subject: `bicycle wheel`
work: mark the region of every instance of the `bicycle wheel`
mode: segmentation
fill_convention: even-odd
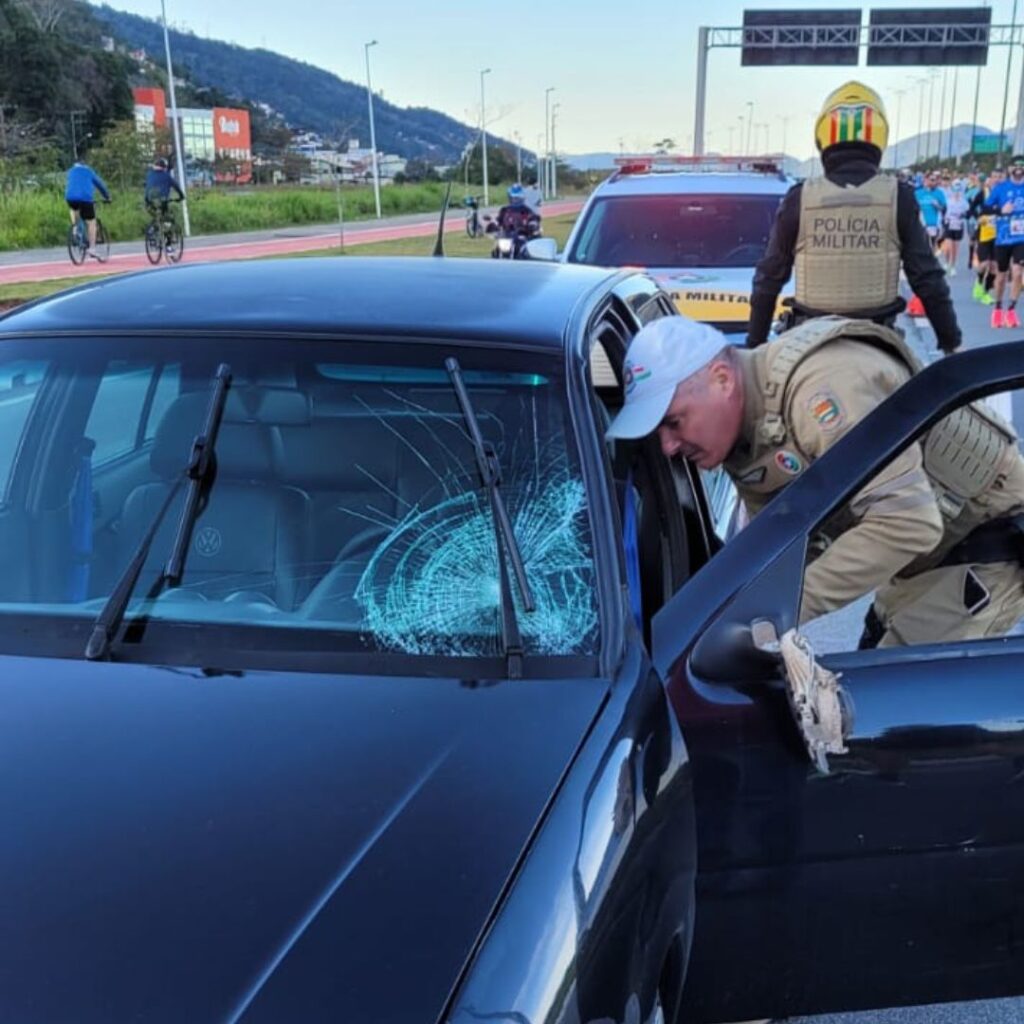
[[[475,232],[473,212],[467,214],[465,228],[467,236],[470,238],[476,237]]]
[[[164,237],[164,248],[168,262],[175,263],[180,261],[182,257],[184,249],[184,238],[181,229],[175,224],[172,223],[167,225]]]
[[[84,261],[86,257],[86,251],[84,231],[80,228],[81,221],[68,227],[67,246],[70,260],[75,265],[81,265]]]
[[[110,246],[109,239],[102,221],[97,218],[96,223],[96,241],[94,251],[95,257],[99,262],[104,263],[108,260]]]
[[[146,226],[144,238],[146,255],[149,262],[154,265],[159,263],[163,255],[162,234],[157,224],[152,222]]]

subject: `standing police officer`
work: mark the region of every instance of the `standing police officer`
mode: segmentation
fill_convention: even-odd
[[[888,126],[882,102],[874,92],[858,82],[848,82],[827,97],[814,131],[825,174],[792,187],[780,204],[765,255],[757,266],[753,284],[748,345],[753,348],[767,341],[780,291],[795,266],[794,324],[813,317],[835,314],[891,326],[905,305],[898,291],[901,262],[911,287],[921,299],[942,351],[948,355],[959,347],[961,338],[945,277],[923,227],[912,187],[880,172],[881,157],[888,140]]]

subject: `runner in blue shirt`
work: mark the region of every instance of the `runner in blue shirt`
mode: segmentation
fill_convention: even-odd
[[[86,222],[88,243],[88,254],[95,257],[95,247],[97,230],[95,215],[95,190],[99,190],[105,200],[110,201],[110,193],[104,182],[89,165],[77,159],[67,173],[65,196],[73,227],[80,217]]]
[[[941,228],[946,209],[945,195],[939,187],[939,176],[937,172],[929,172],[923,184],[915,192],[923,223],[927,234],[932,243],[933,250],[937,250],[940,239]]]
[[[992,190],[984,207],[984,212],[996,215],[996,234],[995,257],[997,268],[995,291],[996,303],[992,311],[991,327],[1017,327],[1021,325],[1015,308],[1022,289],[1022,265],[1024,261],[1024,156],[1018,155],[1012,158],[1008,178],[998,183]],[[1009,303],[1005,313],[1002,307],[1008,270],[1011,278]]]

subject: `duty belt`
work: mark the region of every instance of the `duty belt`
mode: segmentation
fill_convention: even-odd
[[[835,315],[834,313],[805,306],[797,302],[793,296],[789,296],[782,300],[783,311],[778,319],[780,333],[809,320]],[[891,328],[896,327],[897,315],[905,310],[906,304],[902,298],[898,298],[894,302],[882,307],[840,314],[844,319],[859,320],[867,320]]]
[[[945,555],[938,567],[962,564],[985,564],[1003,562],[1018,562],[1024,565],[1024,514],[1004,517],[983,524],[977,527]]]

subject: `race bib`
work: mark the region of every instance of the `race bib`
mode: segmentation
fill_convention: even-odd
[[[1011,235],[1016,236],[1024,236],[1024,216],[1017,215],[1019,216],[1011,216],[1009,222],[1009,230]]]

